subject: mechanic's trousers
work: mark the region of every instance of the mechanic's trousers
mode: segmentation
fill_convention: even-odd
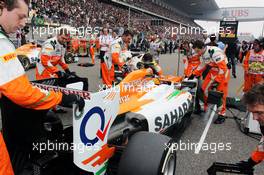
[[[114,66],[113,64],[110,70],[109,70],[105,62],[104,62],[102,63],[101,64],[102,74],[102,78],[103,84],[107,86],[107,87],[111,87],[113,83],[114,79]]]
[[[9,155],[2,135],[0,132],[0,175],[14,175],[13,168],[12,170],[12,165],[10,161]]]
[[[206,112],[208,106],[207,101],[209,91],[212,90],[212,84],[216,81],[214,80],[218,73],[218,71],[210,70],[206,77],[205,78],[201,88],[202,88],[203,92],[204,106]],[[220,115],[225,115],[226,111],[226,98],[228,94],[228,84],[230,77],[230,71],[228,70],[226,77],[226,79],[222,82],[218,82],[219,84],[216,90],[222,92],[223,92],[222,103],[222,104],[218,109],[219,112],[217,113]]]
[[[244,87],[243,91],[246,92],[247,92],[255,85],[264,81],[264,75],[256,74],[254,74],[244,73]]]
[[[186,77],[190,77],[193,73],[193,71],[197,69],[197,68],[200,64],[200,62],[198,61],[193,61],[193,62],[188,60],[187,58],[184,58],[183,62],[184,61],[185,68],[184,66],[184,74]]]
[[[95,56],[94,47],[90,47],[90,55],[92,60],[92,64],[95,64]]]

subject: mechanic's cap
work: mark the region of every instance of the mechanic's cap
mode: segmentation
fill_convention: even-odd
[[[143,56],[142,61],[145,63],[152,63],[153,61],[153,56],[149,53],[147,53]]]

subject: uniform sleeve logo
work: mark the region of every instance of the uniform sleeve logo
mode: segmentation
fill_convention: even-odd
[[[11,53],[7,54],[1,57],[3,61],[4,62],[8,62],[16,58],[16,53]]]
[[[50,43],[52,46],[54,50],[55,50],[57,42],[56,41],[56,40],[52,41]]]
[[[215,51],[213,50],[215,49],[209,49],[208,53],[210,54],[210,58],[212,58]]]

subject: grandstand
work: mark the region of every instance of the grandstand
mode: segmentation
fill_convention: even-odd
[[[85,0],[77,1],[70,0],[72,1],[61,0],[57,1],[51,0],[44,1],[40,0],[32,0],[31,10],[30,15],[30,21],[35,24],[39,21],[35,19],[41,19],[46,22],[51,23],[68,24],[75,27],[86,26],[92,26],[90,27],[100,26],[101,27],[106,26],[111,28],[128,26],[133,29],[136,29],[140,32],[148,30],[157,32],[161,32],[164,30],[164,26],[176,26],[180,24],[187,26],[199,27],[196,23],[183,12],[178,11],[170,5],[166,3],[157,3],[158,1],[127,0],[97,0],[83,1]],[[151,20],[156,19],[162,20],[163,27],[151,25]]]

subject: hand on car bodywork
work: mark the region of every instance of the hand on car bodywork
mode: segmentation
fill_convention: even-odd
[[[241,168],[247,170],[253,169],[254,166],[258,164],[255,162],[250,158],[247,160],[240,161],[240,162],[236,164]]]
[[[187,78],[189,79],[187,80],[192,80],[197,77],[193,74]]]
[[[71,107],[74,105],[72,104],[77,104],[79,108],[80,112],[81,111],[84,109],[85,103],[84,99],[78,95],[74,94],[67,94],[69,95],[63,94],[61,103],[60,104],[61,106],[66,107]]]
[[[66,73],[61,71],[57,71],[56,74],[58,77],[59,78],[64,78],[66,75]]]
[[[72,72],[68,69],[66,69],[65,72],[66,73],[70,75],[76,75],[76,72]]]

